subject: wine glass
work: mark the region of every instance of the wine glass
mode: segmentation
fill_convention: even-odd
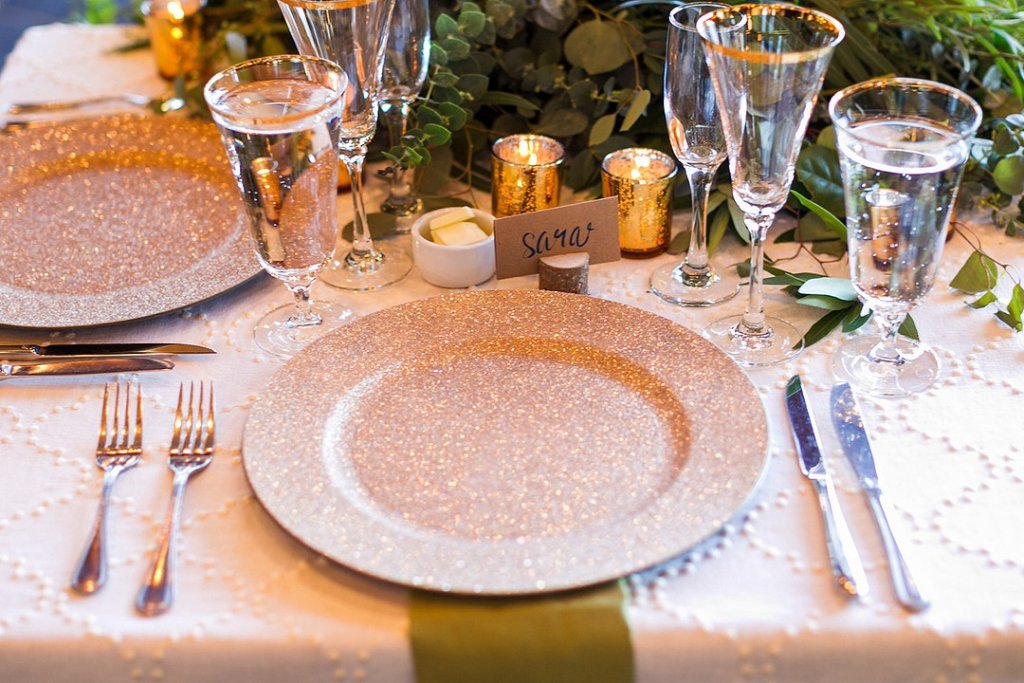
[[[400,280],[410,271],[412,262],[407,252],[398,245],[372,242],[362,193],[362,171],[369,142],[373,139],[377,125],[379,95],[384,64],[384,54],[395,0],[277,0],[292,37],[303,54],[311,54],[337,63],[348,77],[349,86],[346,92],[339,145],[340,155],[351,177],[354,212],[353,244],[345,256],[334,260],[321,276],[322,281],[339,288],[361,291],[374,290]]]
[[[929,81],[890,77],[854,85],[834,95],[828,109],[835,126],[844,186],[851,280],[858,295],[871,309],[882,340],[869,336],[856,337],[841,346],[832,362],[835,375],[867,393],[879,396],[904,396],[923,390],[935,382],[941,367],[937,354],[925,345],[897,334],[906,315],[931,289],[942,253],[946,231],[973,136],[982,119],[982,110],[975,101],[957,89]]]
[[[745,313],[719,320],[706,327],[703,334],[744,366],[770,365],[792,358],[802,350],[801,334],[787,322],[765,316],[763,297],[763,245],[775,216],[788,197],[800,145],[833,50],[845,35],[841,23],[824,13],[787,4],[741,4],[711,12],[698,19],[697,27],[704,44],[727,144],[734,199],[744,214],[744,222],[750,234],[751,252],[749,296]]]
[[[389,134],[389,142],[392,147],[399,145],[406,132],[410,108],[426,80],[431,40],[428,0],[396,0],[386,51],[380,106]],[[422,210],[422,203],[407,180],[407,169],[395,166],[390,176],[390,193],[381,206],[382,211],[406,218]],[[408,232],[410,226],[403,224],[399,227],[398,232]]]
[[[718,3],[699,2],[679,6],[669,14],[669,28],[667,40],[663,104],[671,144],[687,175],[692,197],[692,228],[688,251],[682,263],[662,265],[653,272],[650,279],[651,292],[672,303],[687,306],[709,306],[732,298],[738,291],[738,279],[728,273],[719,273],[710,265],[707,247],[707,202],[718,168],[726,157],[725,142],[702,44],[696,29],[696,21],[707,12],[726,7]]]
[[[327,304],[313,305],[309,292],[319,272],[333,256],[338,232],[336,201],[338,166],[337,145],[347,78],[336,64],[314,57],[283,55],[244,61],[217,74],[205,85],[204,96],[220,133],[247,212],[258,260],[268,273],[284,282],[293,295],[294,303],[275,309],[258,321],[253,334],[258,348],[271,355],[287,359],[353,313],[349,310],[335,311]]]

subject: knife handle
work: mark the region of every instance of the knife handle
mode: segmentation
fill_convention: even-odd
[[[825,526],[827,547],[830,558],[832,571],[841,589],[851,596],[867,595],[868,586],[859,557],[838,501],[831,479],[827,477],[812,479],[815,484]]]
[[[907,610],[915,612],[923,611],[929,607],[930,603],[921,593],[912,576],[910,570],[900,549],[891,528],[881,496],[881,491],[869,491],[868,499],[882,538],[889,565],[893,588],[896,598]]]

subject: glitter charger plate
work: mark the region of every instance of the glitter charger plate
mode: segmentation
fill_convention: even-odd
[[[361,319],[326,336],[281,368],[251,409],[243,439],[243,464],[257,497],[277,522],[309,547],[353,569],[389,581],[429,590],[500,595],[536,593],[584,586],[626,575],[672,558],[709,537],[748,505],[767,465],[768,424],[758,394],[737,366],[713,345],[667,319],[628,306],[589,297],[539,291],[490,291],[452,294],[400,305]]]
[[[186,307],[235,287],[261,272],[249,242],[247,220],[216,129],[210,124],[174,118],[124,114],[16,131],[4,137],[0,150],[0,324],[19,327],[54,328],[96,326],[144,318]]]

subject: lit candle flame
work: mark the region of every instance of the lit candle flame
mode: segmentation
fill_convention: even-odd
[[[185,18],[185,12],[180,0],[173,0],[168,3],[167,10],[173,20],[180,21]]]

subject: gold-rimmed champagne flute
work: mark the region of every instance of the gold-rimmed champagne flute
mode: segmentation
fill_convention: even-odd
[[[349,78],[349,86],[346,92],[339,146],[340,156],[351,176],[354,213],[353,243],[347,253],[341,244],[332,263],[322,274],[320,279],[338,288],[360,291],[374,290],[400,280],[411,270],[411,256],[401,247],[393,243],[374,242],[370,235],[363,195],[362,172],[368,145],[376,131],[384,56],[395,0],[277,0],[298,50],[337,63]]]
[[[709,12],[698,20],[697,28],[704,44],[726,140],[734,199],[744,213],[744,222],[750,234],[751,252],[749,296],[745,313],[713,322],[703,333],[743,366],[771,365],[792,358],[802,350],[802,338],[798,330],[785,321],[765,316],[763,296],[763,260],[765,239],[777,213],[788,197],[799,149],[831,56],[846,32],[840,22],[825,13],[787,4],[742,4]]]
[[[389,31],[382,85],[380,108],[389,134],[389,144],[393,147],[399,145],[406,132],[411,107],[426,81],[431,43],[429,0],[397,0]],[[422,210],[422,203],[408,179],[407,169],[395,165],[390,175],[389,195],[381,205],[381,210],[399,217],[408,217]],[[399,221],[398,232],[409,232],[409,223]]]
[[[666,264],[656,269],[651,275],[650,286],[653,293],[671,303],[686,306],[710,306],[732,298],[738,291],[738,278],[727,272],[719,272],[710,264],[707,239],[707,201],[719,167],[726,158],[726,146],[703,46],[696,29],[697,20],[707,12],[727,7],[721,3],[697,2],[676,7],[670,14],[666,50],[663,104],[671,144],[676,157],[683,166],[689,182],[692,200],[692,224],[689,248],[683,262]]]

